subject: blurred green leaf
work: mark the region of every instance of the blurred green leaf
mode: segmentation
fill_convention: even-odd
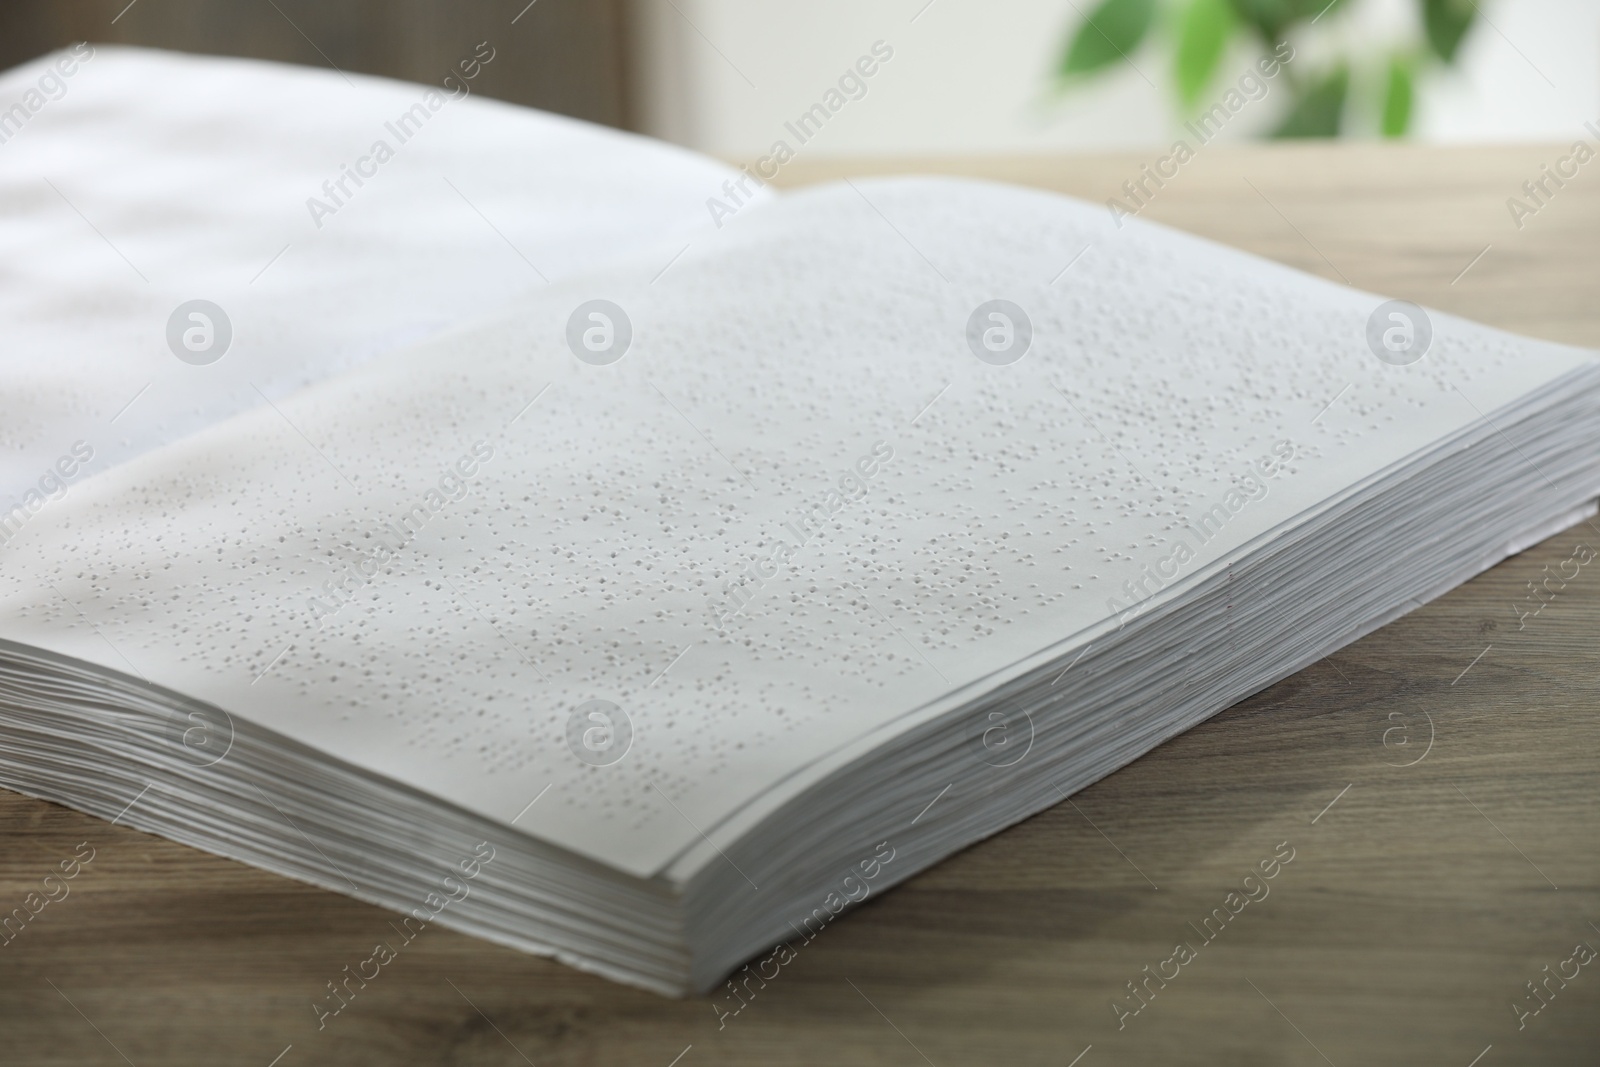
[[[1463,38],[1473,22],[1477,10],[1471,0],[1423,0],[1423,20],[1427,38],[1432,51],[1447,64],[1453,62]]]
[[[1156,0],[1103,0],[1078,28],[1064,53],[1058,68],[1061,75],[1069,77],[1094,72],[1128,56],[1138,47],[1153,21]]]
[[[1340,131],[1343,108],[1348,89],[1349,68],[1341,65],[1319,79],[1301,87],[1289,114],[1272,136],[1278,138],[1337,137]]]
[[[1412,115],[1414,95],[1414,72],[1410,57],[1394,56],[1390,62],[1381,118],[1382,133],[1386,137],[1401,137],[1408,131]]]
[[[1182,14],[1174,60],[1174,72],[1180,99],[1186,108],[1192,107],[1211,80],[1221,59],[1228,40],[1236,24],[1232,8],[1227,0],[1192,0]]]
[[[1230,0],[1230,4],[1241,20],[1255,28],[1269,47],[1274,47],[1284,39],[1286,29],[1298,21],[1321,19],[1333,14],[1344,5],[1345,0],[1286,0]]]

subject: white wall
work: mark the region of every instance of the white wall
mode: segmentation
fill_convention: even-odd
[[[646,131],[703,151],[744,159],[762,155],[777,137],[794,142],[782,125],[820,100],[847,68],[881,39],[895,54],[868,82],[867,95],[846,105],[801,152],[823,155],[1057,151],[1165,145],[1178,129],[1167,70],[1170,50],[1150,42],[1087,89],[1060,96],[1052,91],[1050,73],[1066,35],[1093,0],[839,0],[636,0],[640,27],[638,101]],[[1477,0],[1484,13],[1467,38],[1457,70],[1440,72],[1423,83],[1415,135],[1426,141],[1564,139],[1578,135],[1583,120],[1600,117],[1600,3],[1595,0]],[[1320,25],[1350,43],[1420,40],[1415,0],[1358,0]],[[1224,136],[1248,136],[1276,120],[1285,95],[1275,90],[1243,111]],[[1247,68],[1254,56],[1244,50],[1226,59],[1213,94]],[[1302,45],[1295,63],[1314,65],[1324,49]]]

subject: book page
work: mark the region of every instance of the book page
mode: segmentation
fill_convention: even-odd
[[[68,492],[88,474],[446,329],[479,320],[562,279],[660,242],[664,258],[713,227],[703,202],[736,172],[717,162],[641,137],[483,98],[474,87],[505,58],[490,41],[466,52],[430,86],[280,64],[83,44],[0,75],[0,112],[20,98],[38,102],[0,126],[0,256],[7,265],[0,301],[5,340],[0,353],[0,511]]]
[[[686,255],[552,287],[511,318],[447,336],[254,411],[95,479],[36,517],[10,547],[0,582],[0,637],[52,649],[182,691],[327,752],[636,875],[653,874],[749,807],[790,796],[827,756],[968,700],[1044,649],[1070,649],[1157,588],[1180,591],[1225,555],[1590,360],[1588,352],[1511,337],[1437,313],[1391,321],[1383,300],[1151,225],[1115,226],[1102,209],[1041,193],[945,180],[886,180],[817,188],[750,211]]]

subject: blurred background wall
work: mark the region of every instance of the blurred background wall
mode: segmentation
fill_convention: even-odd
[[[642,83],[654,89],[635,112],[641,128],[702,150],[742,159],[764,152],[790,121],[818,100],[847,66],[879,39],[893,46],[895,55],[872,79],[866,96],[842,109],[803,151],[819,154],[1014,152],[1167,146],[1193,111],[1211,105],[1265,50],[1236,27],[1217,61],[1214,75],[1189,114],[1176,104],[1174,81],[1179,21],[1204,4],[1195,0],[1153,2],[1150,31],[1103,69],[1061,89],[1055,75],[1073,32],[1103,5],[1089,0],[636,0]],[[1345,135],[1378,137],[1387,60],[1394,55],[1418,55],[1410,136],[1426,140],[1569,140],[1600,115],[1600,1],[1584,0],[1342,0],[1313,22],[1328,0],[1218,0],[1214,7],[1310,13],[1287,29],[1297,53],[1294,66],[1312,76],[1347,60],[1352,68],[1342,128]],[[1289,97],[1276,83],[1266,97],[1247,106],[1222,134],[1223,140],[1260,135],[1282,121]],[[1446,18],[1454,11],[1467,23],[1453,64],[1426,55],[1424,15]]]
[[[80,40],[269,59],[435,83],[479,42],[487,39],[496,47],[498,61],[484,68],[473,92],[616,126],[630,126],[623,0],[416,0],[133,0],[41,0],[0,0],[0,68],[11,66],[49,50]]]
[[[754,159],[779,139],[796,140],[784,127],[825,97],[841,76],[880,41],[894,53],[800,150],[816,155],[1061,151],[1166,146],[1194,113],[1211,105],[1266,51],[1256,21],[1285,19],[1300,90],[1281,77],[1226,125],[1222,140],[1260,136],[1282,126],[1298,92],[1332,70],[1348,68],[1339,129],[1344,136],[1380,136],[1391,66],[1403,59],[1409,67],[1407,136],[1436,141],[1570,140],[1600,114],[1600,0],[1333,0],[1156,0],[534,0],[132,0],[0,0],[0,65],[8,66],[78,39],[275,59],[430,82],[480,40],[492,40],[501,58],[485,70],[477,92],[638,131],[733,159]],[[1207,77],[1185,105],[1178,89],[1180,57],[1205,13],[1227,20]],[[1058,73],[1076,35],[1089,41],[1123,33],[1130,18],[1144,18],[1149,26],[1100,67],[1063,80]],[[1451,63],[1428,53],[1430,33],[1454,19],[1463,29]]]

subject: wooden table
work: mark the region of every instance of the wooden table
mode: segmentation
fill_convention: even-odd
[[[1506,562],[1462,588],[1217,717],[1063,804],[941,864],[832,925],[721,1031],[708,1000],[669,1001],[433,927],[320,1033],[310,1004],[344,965],[366,957],[391,916],[379,909],[51,805],[0,792],[0,907],[12,908],[83,840],[95,856],[60,900],[0,952],[0,1062],[33,1065],[246,1065],[373,1064],[702,1065],[1129,1064],[1593,1064],[1600,1060],[1600,959],[1584,967],[1520,1028],[1513,1004],[1535,1005],[1524,985],[1563,967],[1580,940],[1600,950],[1599,564],[1588,567],[1520,631],[1513,609],[1530,581],[1600,535],[1582,525]],[[1518,229],[1505,203],[1561,149],[1295,145],[1203,150],[1142,214],[1331,278],[1543,337],[1600,347],[1600,170],[1591,165]],[[1155,153],[1111,157],[790,164],[784,183],[907,169],[975,175],[1105,199]],[[1208,944],[1195,927],[1282,841],[1295,851],[1262,902],[1250,904]],[[1136,1005],[1125,984],[1163,967],[1179,940],[1200,948],[1120,1031],[1112,999]]]

